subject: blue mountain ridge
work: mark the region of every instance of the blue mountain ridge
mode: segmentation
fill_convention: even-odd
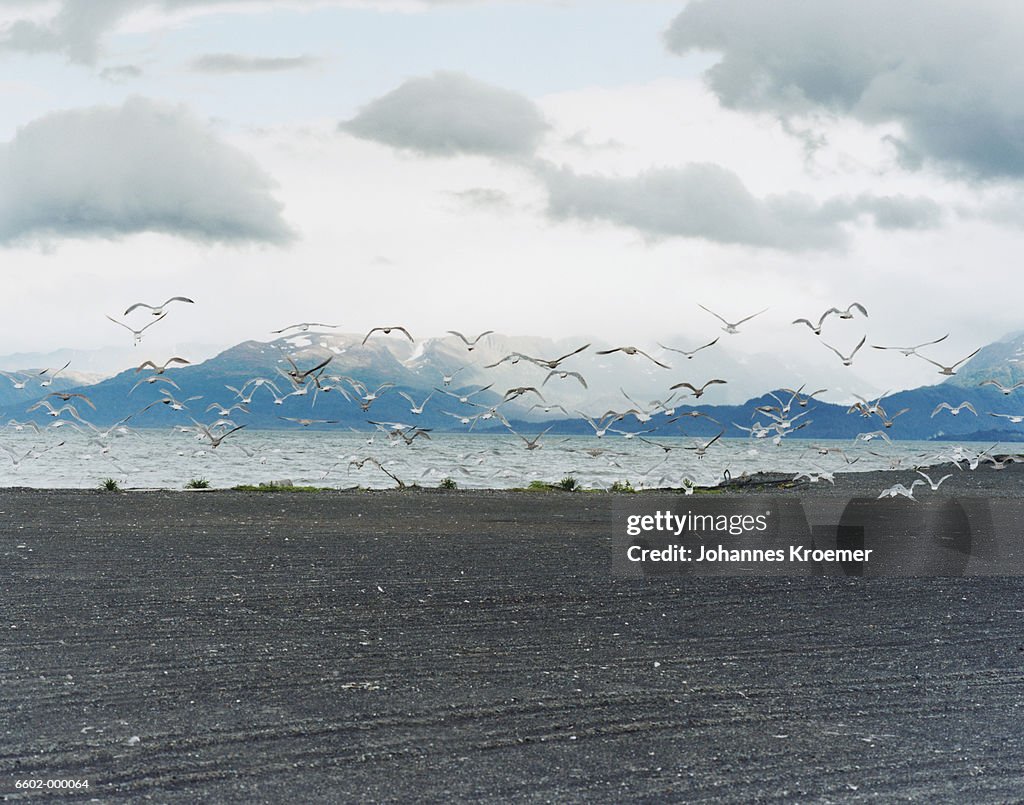
[[[441,387],[441,374],[459,369],[460,354],[452,351],[401,361],[389,346],[373,341],[364,346],[339,349],[324,374],[354,377],[371,389],[393,382],[364,413],[355,401],[346,400],[337,388],[352,389],[343,381],[330,381],[333,391],[288,398],[278,405],[268,385],[254,390],[248,413],[234,412],[230,419],[253,429],[294,429],[300,426],[281,417],[328,420],[335,424],[315,423],[309,427],[372,429],[368,421],[408,423],[438,431],[466,432],[467,427],[451,414],[471,416],[485,410],[465,405],[441,391],[467,393],[480,387],[478,374],[473,383],[458,383],[472,371],[458,377],[447,390]],[[1024,414],[1024,396],[1019,389],[1007,396],[991,386],[978,385],[990,377],[1007,384],[1024,379],[1024,368],[1016,359],[1024,350],[1024,334],[986,346],[952,377],[934,385],[896,392],[883,398],[882,405],[889,416],[909,408],[886,429],[879,417],[849,413],[849,405],[812,401],[804,408],[793,402],[789,417],[808,412],[795,423],[810,423],[793,435],[814,439],[852,439],[862,433],[881,430],[892,439],[1024,441],[1024,428],[989,413]],[[328,354],[315,348],[295,348],[283,341],[272,343],[245,341],[202,363],[169,369],[162,375],[181,387],[167,389],[188,408],[179,412],[159,403],[143,413],[143,407],[162,398],[160,382],[131,388],[151,373],[129,369],[93,385],[71,388],[61,381],[44,390],[35,385],[17,392],[6,382],[0,389],[0,410],[5,418],[33,419],[41,425],[54,421],[44,410],[28,414],[26,409],[47,392],[58,390],[86,394],[96,407],[95,411],[81,401],[71,400],[82,417],[103,428],[131,416],[130,426],[144,428],[209,423],[218,418],[216,411],[205,411],[212,402],[230,406],[239,401],[225,386],[243,387],[252,377],[271,379],[284,394],[292,389],[280,372],[286,350],[302,368],[311,368]],[[701,405],[698,400],[676,405],[673,417],[660,412],[643,424],[630,415],[611,426],[622,431],[640,433],[655,428],[650,437],[681,435],[710,437],[724,429],[724,436],[739,437],[755,422],[770,426],[772,420],[756,408],[780,405],[768,392],[737,405]],[[567,418],[558,411],[528,410],[538,399],[529,393],[501,410],[518,431],[531,436],[548,427],[556,434],[592,434],[594,428],[571,409]],[[503,383],[472,398],[485,407],[499,404],[507,387]],[[937,405],[945,401],[955,406],[967,401],[979,412],[977,416],[966,410],[953,417],[947,410],[931,416]],[[405,391],[418,402],[434,392],[422,415],[414,415],[398,391]],[[495,418],[477,422],[473,432],[505,431]],[[683,415],[699,410],[718,422]],[[774,394],[785,403],[791,395],[776,389]],[[618,411],[632,406],[623,399]]]

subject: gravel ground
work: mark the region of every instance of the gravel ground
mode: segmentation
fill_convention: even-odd
[[[58,792],[17,790],[17,780],[89,780],[89,788],[63,792],[61,798],[104,801],[209,802],[483,801],[1009,801],[1024,798],[1024,578],[618,578],[610,570],[613,495],[486,492],[205,493],[0,490],[0,630],[0,794],[9,799],[53,799]],[[863,477],[801,494],[879,492],[875,479]],[[1019,495],[1021,474],[989,473],[996,494]]]

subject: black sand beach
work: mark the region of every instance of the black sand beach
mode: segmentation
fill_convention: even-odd
[[[62,793],[66,798],[170,802],[483,801],[1008,801],[1024,796],[1024,578],[617,578],[609,570],[613,497],[608,494],[414,491],[377,493],[124,493],[11,490],[0,492],[3,603],[0,607],[0,793],[9,799],[51,799],[57,792],[16,790],[16,780],[89,780],[89,788]],[[801,494],[876,493],[906,474],[864,474],[806,488]],[[1019,497],[1022,475],[1015,468],[964,475],[1007,498]]]

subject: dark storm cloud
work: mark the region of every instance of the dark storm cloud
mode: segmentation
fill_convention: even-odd
[[[22,127],[12,140],[0,146],[0,174],[6,178],[0,187],[0,241],[9,242],[32,237],[98,236],[107,237],[150,231],[209,241],[251,241],[281,243],[292,237],[281,216],[281,206],[271,195],[272,180],[253,160],[215,136],[202,123],[180,108],[163,106],[135,97],[119,108],[95,107],[49,114]]]
[[[389,93],[369,103],[355,118],[341,124],[340,129],[355,136],[431,156],[451,156],[466,154],[505,157],[527,156],[533,153],[548,127],[539,109],[527,98],[516,93],[480,82],[459,73],[439,72],[429,77],[411,79]]]
[[[673,52],[709,51],[721,54],[721,60],[707,72],[707,83],[726,107],[787,115],[817,108],[849,116],[867,123],[899,122],[905,133],[899,144],[901,162],[909,167],[928,159],[979,177],[1019,177],[1024,175],[1024,63],[1019,54],[1024,35],[1024,4],[1003,0],[906,0],[896,3],[883,0],[693,0],[673,22],[665,37]]]
[[[549,193],[548,215],[555,219],[598,220],[632,228],[654,238],[675,237],[698,238],[720,243],[770,248],[787,251],[828,250],[844,247],[848,234],[846,226],[864,218],[885,229],[919,229],[937,226],[941,218],[939,207],[928,199],[863,195],[850,199],[836,198],[822,203],[806,195],[793,193],[755,198],[735,174],[715,164],[693,164],[680,168],[654,169],[630,178],[584,175],[543,165],[538,172]]]

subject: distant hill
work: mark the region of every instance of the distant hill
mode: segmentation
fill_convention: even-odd
[[[596,417],[606,411],[633,408],[623,390],[640,406],[654,411],[654,399],[669,400],[668,386],[684,377],[701,382],[715,376],[732,377],[744,370],[720,355],[703,363],[677,357],[675,370],[664,370],[641,356],[596,355],[597,344],[559,367],[584,375],[588,389],[572,377],[561,378],[525,360],[501,360],[516,352],[555,359],[587,343],[584,339],[558,340],[490,336],[471,352],[456,338],[427,339],[413,344],[398,335],[373,337],[364,346],[360,335],[306,334],[270,342],[245,341],[201,363],[167,370],[163,377],[181,388],[160,383],[136,385],[151,373],[129,369],[93,384],[71,375],[60,376],[51,389],[39,389],[38,380],[21,392],[0,377],[0,409],[6,418],[26,419],[25,408],[49,391],[72,389],[88,395],[98,410],[78,404],[79,414],[102,427],[130,416],[136,427],[164,427],[214,421],[218,413],[205,410],[214,403],[229,407],[240,400],[227,386],[242,389],[248,382],[252,399],[247,412],[235,411],[230,419],[253,428],[298,428],[281,417],[329,420],[337,427],[370,428],[367,420],[409,423],[437,430],[466,430],[459,418],[483,411],[455,399],[490,384],[492,388],[474,395],[471,401],[485,407],[499,404],[508,388],[536,387],[547,401],[566,408],[548,407],[531,391],[500,409],[517,427],[537,432],[550,424],[554,433],[593,433],[593,429],[577,412]],[[887,429],[879,418],[847,413],[850,406],[811,401],[805,409],[794,403],[790,415],[807,412],[798,422],[810,422],[798,435],[809,438],[853,438],[862,433],[882,429],[890,438],[920,440],[981,438],[1002,441],[1020,440],[1024,428],[989,413],[1024,414],[1024,392],[1005,396],[992,387],[977,385],[984,379],[1001,376],[1007,384],[1024,375],[1015,357],[1024,353],[1024,335],[987,346],[948,381],[888,395],[881,402],[889,417],[908,407]],[[701,401],[686,398],[667,403],[679,419],[666,427],[667,415],[655,414],[660,434],[713,435],[723,428],[727,436],[743,436],[741,428],[772,422],[757,406],[780,406],[767,392],[727,405],[720,404],[728,385],[712,386]],[[321,381],[325,391],[314,390],[310,383],[304,396],[285,396],[293,390],[283,372],[289,368],[286,354],[305,370],[331,357]],[[361,410],[351,378],[379,393],[367,412]],[[931,416],[941,402],[972,404],[979,416],[966,411],[955,417],[944,411]],[[163,387],[188,408],[178,412],[161,403],[140,414],[148,404],[161,400]],[[649,427],[630,416],[612,426],[636,434]],[[404,391],[418,403],[433,394],[421,416],[397,392]],[[501,427],[495,418],[477,422],[478,432]],[[698,409],[722,424],[681,415]],[[43,411],[34,415],[39,423],[52,421]],[[775,395],[785,403],[791,395],[776,389]],[[444,375],[455,375],[450,387],[443,386]]]
[[[43,352],[23,352],[0,355],[0,371],[19,371],[62,366],[70,361],[69,370],[91,377],[93,382],[110,377],[129,366],[139,363],[139,347],[124,345],[92,349],[64,348]],[[183,343],[176,354],[194,356],[196,361],[211,357],[223,349],[204,343]]]
[[[983,347],[980,352],[957,370],[957,374],[947,379],[945,384],[967,388],[977,387],[983,380],[994,379],[1006,386],[1010,386],[1017,382],[1024,380],[1024,333],[1017,333]]]
[[[61,391],[83,387],[90,387],[101,379],[97,376],[79,372],[66,371],[57,375],[50,386],[43,388],[40,384],[48,379],[45,375],[40,375],[38,370],[32,370],[31,374],[14,375],[18,382],[24,380],[27,384],[24,389],[16,388],[15,381],[0,375],[0,412],[8,416],[20,416],[28,406],[50,391]]]

